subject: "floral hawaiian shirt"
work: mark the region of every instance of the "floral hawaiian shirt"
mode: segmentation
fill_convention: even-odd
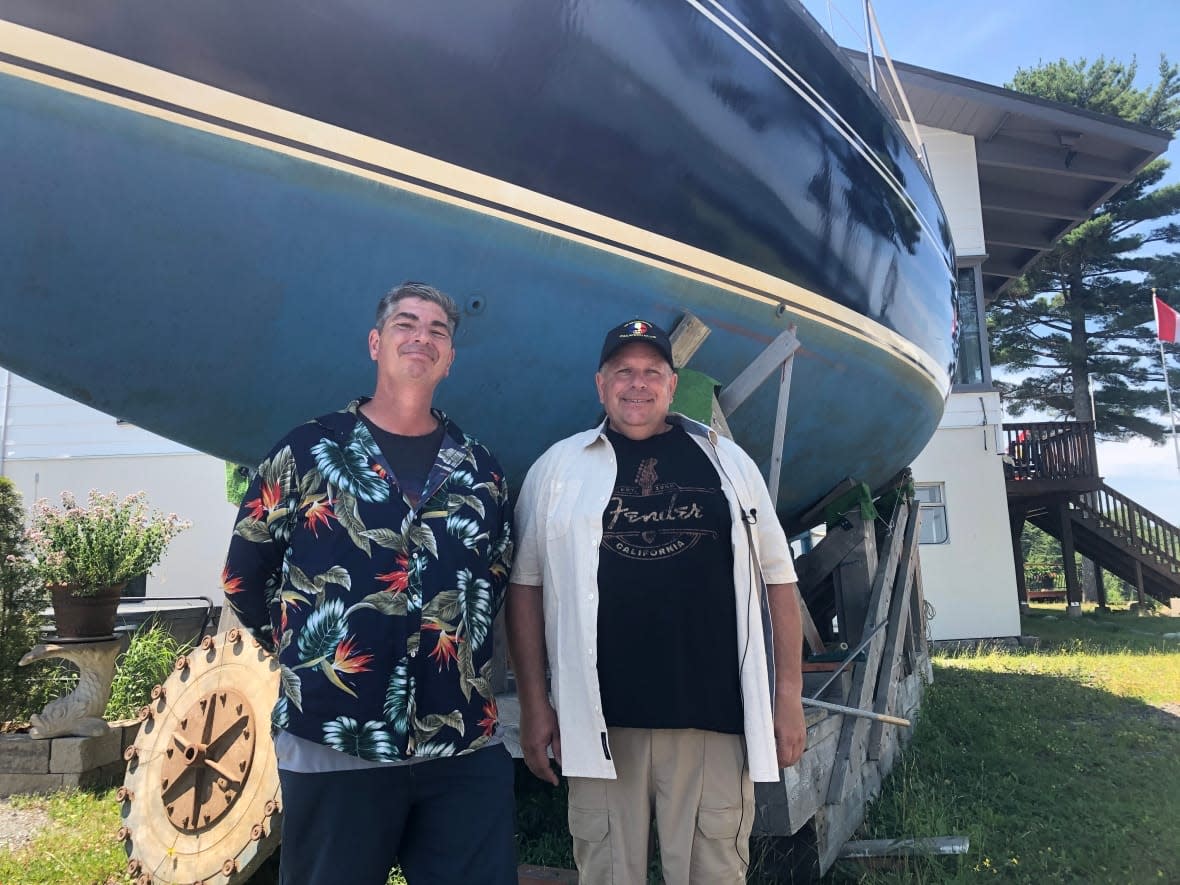
[[[282,688],[272,716],[276,725],[297,736],[371,761],[447,756],[473,751],[488,743],[499,721],[491,683],[493,621],[503,601],[512,552],[512,510],[503,473],[493,455],[436,409],[446,433],[417,508],[404,497],[387,462],[357,412],[366,398],[300,426],[279,442],[259,468],[239,510],[223,576],[224,597],[244,625],[268,649],[279,654]]]

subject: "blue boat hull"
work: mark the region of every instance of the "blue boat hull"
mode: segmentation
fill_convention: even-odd
[[[599,411],[591,377],[604,328],[636,314],[670,326],[689,310],[714,330],[691,365],[726,382],[792,322],[804,344],[795,370],[779,512],[797,514],[847,475],[881,483],[923,449],[941,415],[953,353],[953,255],[933,189],[874,100],[857,87],[841,110],[869,132],[864,153],[790,89],[772,69],[692,3],[516,3],[488,12],[457,36],[437,20],[449,4],[358,6],[383,43],[346,22],[362,49],[399,47],[366,95],[343,42],[332,66],[310,64],[293,49],[320,50],[313,14],[295,9],[285,31],[267,43],[249,21],[234,24],[272,51],[261,62],[237,43],[212,49],[228,5],[185,5],[186,21],[176,3],[99,2],[84,21],[69,17],[59,4],[0,1],[0,50],[23,61],[0,68],[4,210],[0,224],[0,364],[49,387],[185,444],[236,461],[254,463],[287,427],[371,389],[373,371],[362,343],[377,295],[401,279],[425,279],[452,293],[464,307],[454,368],[437,400],[461,425],[490,444],[516,479],[551,441],[585,427]],[[744,4],[739,18],[784,57],[822,67],[831,83],[850,75],[814,34],[793,32],[774,4]],[[731,417],[734,435],[761,463],[769,462],[775,393],[767,386]],[[341,71],[345,98],[333,105],[328,78]],[[666,70],[658,63],[692,49],[691,64]],[[130,44],[118,16],[143,15]],[[601,39],[607,24],[628,25],[613,44]],[[519,34],[504,23],[526,13],[535,16]],[[464,44],[479,32],[501,36],[495,43]],[[158,40],[168,27],[185,39]]]

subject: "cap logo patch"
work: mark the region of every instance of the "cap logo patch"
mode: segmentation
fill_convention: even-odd
[[[650,334],[651,327],[650,324],[640,320],[636,320],[627,324],[623,329],[622,334],[627,335],[646,336]]]

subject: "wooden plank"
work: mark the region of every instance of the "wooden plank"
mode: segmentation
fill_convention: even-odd
[[[849,525],[849,531],[855,540],[854,546],[833,571],[835,594],[841,634],[840,639],[854,648],[862,639],[866,626],[873,626],[868,621],[868,608],[870,600],[870,592],[878,566],[874,519],[865,520],[858,507],[847,513],[845,518]]]
[[[844,560],[854,551],[863,538],[850,528],[833,528],[827,535],[812,551],[800,557],[795,564],[800,586],[810,589],[816,587]]]
[[[930,657],[928,633],[928,623],[924,593],[924,581],[920,561],[920,546],[915,555],[914,584],[911,597],[912,608],[910,621],[912,626],[909,635],[913,637],[915,648],[915,671],[928,683],[933,682],[933,670]]]
[[[678,368],[685,366],[711,333],[711,329],[693,314],[686,312],[669,335],[672,351],[673,365]]]
[[[719,396],[719,400],[722,410],[726,416],[730,415],[784,362],[799,348],[800,343],[791,330],[787,329],[778,335],[730,384],[723,388]]]
[[[904,635],[907,631],[910,611],[910,595],[913,584],[914,554],[919,538],[918,534],[919,508],[913,505],[908,515],[903,541],[903,552],[897,572],[893,594],[889,610],[889,616],[881,665],[879,671],[873,709],[877,714],[888,714],[893,706],[895,689],[902,675],[898,672],[902,660]],[[882,757],[883,738],[887,726],[878,720],[870,726],[867,751],[869,759],[878,760]]]
[[[772,441],[771,461],[768,473],[768,485],[772,501],[777,511],[777,502],[780,483],[790,392],[794,361],[793,352],[781,366],[780,371],[778,397]],[[788,331],[794,334],[796,328],[793,324]]]
[[[806,751],[796,765],[782,771],[779,783],[755,783],[756,813],[753,832],[760,835],[792,835],[814,817],[826,792],[834,763],[840,730],[840,717],[825,717],[811,725],[811,717],[816,711],[805,711],[809,722]]]
[[[824,514],[828,507],[853,488],[857,486],[857,482],[850,478],[845,478],[836,485],[832,490],[786,527],[788,535],[793,535],[805,530],[810,529],[824,522]]]
[[[867,757],[868,719],[844,717],[840,745],[827,799],[829,804],[840,804],[855,786]],[[874,579],[866,617],[874,624],[879,623],[889,609],[897,570],[901,558],[905,532],[894,530],[885,558],[881,560]],[[852,687],[845,702],[847,706],[865,709],[871,700],[884,646],[884,633],[878,633],[868,647],[866,662],[855,666]],[[910,504],[904,501],[898,509],[896,526],[909,523]]]
[[[808,608],[797,583],[794,586],[794,594],[800,614],[801,629],[807,645],[815,655],[825,652],[825,645],[812,616]]]
[[[729,427],[725,416],[721,409],[716,397],[714,395],[712,406],[711,425],[713,430],[721,436],[732,439],[732,433]]]

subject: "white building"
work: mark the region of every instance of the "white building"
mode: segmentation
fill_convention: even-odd
[[[983,308],[1043,253],[1169,146],[1169,134],[1102,115],[900,63],[897,69],[918,126],[936,186],[951,226],[959,270],[960,352],[954,387],[937,433],[912,465],[923,513],[921,558],[925,598],[933,608],[930,636],[937,641],[1015,636],[1020,632],[1015,546],[1010,520],[1001,457],[1003,445],[1001,400],[992,383]],[[852,54],[862,66],[866,56]]]
[[[70,491],[83,500],[91,488],[122,495],[144,490],[153,509],[176,513],[193,525],[176,538],[146,584],[148,596],[206,596],[221,604],[220,575],[236,509],[227,502],[224,463],[86,407],[0,368],[0,474],[12,479],[28,508],[40,497],[59,504],[62,491]]]

